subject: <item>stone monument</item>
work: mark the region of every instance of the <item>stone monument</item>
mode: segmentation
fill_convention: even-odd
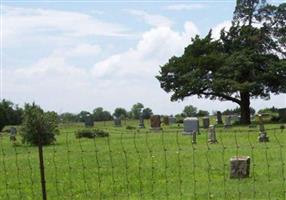
[[[203,124],[203,128],[209,128],[210,122],[210,121],[209,117],[204,117],[202,118]]]
[[[152,130],[161,130],[161,120],[160,115],[152,115],[150,119],[151,129]]]
[[[216,120],[217,124],[223,124],[222,118],[222,114],[219,110],[217,113],[217,119]]]
[[[170,126],[171,125],[176,123],[176,118],[172,116],[170,116],[169,118],[168,116],[169,122]]]
[[[185,118],[183,123],[184,125],[184,130],[183,134],[188,135],[192,135],[193,137],[193,143],[196,143],[196,134],[199,134],[199,122],[198,118],[194,117],[188,117],[190,118]]]
[[[141,128],[145,128],[144,121],[144,119],[142,115],[140,115],[139,119],[139,123],[138,127]]]
[[[208,143],[214,144],[217,143],[216,135],[215,126],[214,125],[210,125],[208,131]]]
[[[230,159],[230,178],[245,178],[249,177],[250,171],[250,157],[248,156],[235,156]]]
[[[231,125],[232,127],[231,116],[225,116],[225,120],[224,127],[227,128],[231,127]]]
[[[114,120],[114,126],[119,127],[121,127],[121,118],[117,117],[115,117]]]
[[[163,122],[165,125],[169,125],[169,117],[168,116],[164,116],[163,118]]]
[[[259,142],[269,142],[269,139],[266,132],[264,127],[263,118],[261,114],[258,115],[259,123],[259,136],[258,138]]]

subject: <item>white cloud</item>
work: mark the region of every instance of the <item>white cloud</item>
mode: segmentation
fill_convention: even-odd
[[[100,20],[90,15],[77,12],[66,11],[62,11],[47,9],[35,9],[15,7],[7,6],[3,8],[3,41],[4,39],[6,44],[12,42],[16,43],[23,40],[37,36],[41,35],[42,37],[47,36],[55,35],[58,37],[74,37],[97,36],[130,36],[129,30],[125,27],[121,25]]]
[[[7,98],[12,97],[26,101],[35,101],[42,105],[46,108],[51,109],[70,111],[78,111],[82,109],[91,109],[96,106],[103,106],[108,109],[112,109],[117,106],[127,107],[138,101],[144,103],[148,106],[153,107],[155,112],[158,112],[167,105],[158,106],[158,109],[154,108],[156,101],[163,101],[170,105],[169,96],[159,87],[159,83],[155,78],[159,70],[159,65],[166,63],[171,56],[183,53],[184,48],[190,41],[191,37],[187,37],[198,33],[198,30],[192,22],[186,22],[184,32],[177,32],[168,27],[155,27],[143,33],[136,46],[124,52],[113,55],[95,64],[93,68],[88,68],[80,64],[76,65],[70,63],[70,59],[84,51],[85,53],[100,53],[100,46],[86,44],[66,49],[61,49],[53,51],[48,57],[40,59],[30,67],[22,67],[5,71],[5,77],[13,77],[13,79],[5,79],[5,93]]]
[[[102,51],[101,47],[98,45],[85,44],[83,43],[71,48],[59,49],[55,50],[52,54],[55,56],[73,57],[88,56],[94,56],[98,54]]]
[[[216,39],[219,39],[221,30],[224,29],[227,31],[230,29],[231,25],[231,20],[228,20],[223,22],[218,24],[212,28],[212,37]]]
[[[172,4],[174,5],[169,5],[165,7],[165,9],[175,11],[190,10],[192,10],[201,9],[205,7],[203,4]]]
[[[129,13],[135,16],[137,16],[141,18],[148,24],[152,26],[165,26],[169,27],[174,23],[171,20],[164,16],[155,14],[150,14],[144,11],[138,10],[129,10]]]

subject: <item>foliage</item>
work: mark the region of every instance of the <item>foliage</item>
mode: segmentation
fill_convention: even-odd
[[[144,105],[141,103],[137,103],[133,105],[131,109],[132,117],[135,119],[139,119],[140,116],[143,108],[144,108]]]
[[[123,108],[122,108],[118,107],[120,108],[116,108],[113,115],[114,116],[118,118],[126,118],[127,116],[127,111]]]
[[[95,121],[107,121],[112,119],[112,114],[111,116],[110,112],[106,111],[101,107],[97,107],[99,108],[95,108],[93,111],[93,117]]]
[[[109,135],[109,133],[105,131],[97,129],[81,129],[83,130],[78,130],[75,134],[76,138],[88,138],[103,137],[108,137]]]
[[[274,107],[261,109],[257,112],[260,114],[265,113],[278,113],[278,108],[276,108],[273,106]]]
[[[16,105],[15,105],[10,101],[3,99],[0,103],[0,131],[3,129],[5,125],[18,125],[22,123],[23,117],[23,110]]]
[[[142,117],[145,119],[150,119],[150,118],[153,114],[152,109],[147,107],[148,108],[144,108],[142,111]]]
[[[125,127],[127,128],[125,129],[130,130],[135,130],[136,128],[136,127],[129,125]]]
[[[196,116],[201,117],[205,116],[209,116],[209,112],[204,110],[199,110],[196,115]]]
[[[241,112],[241,108],[239,107],[237,107],[233,109],[227,109],[221,113],[224,115],[239,115]],[[250,107],[250,114],[253,115],[254,115],[256,111],[255,110],[254,108]]]
[[[33,103],[32,105],[28,104],[25,105],[24,116],[23,124],[22,128],[21,133],[23,139],[22,141],[23,143],[27,143],[33,145],[38,145],[40,141],[42,145],[48,145],[54,143],[56,139],[55,135],[59,133],[58,126],[58,121],[57,114],[54,112],[45,112],[38,106]]]
[[[72,113],[66,112],[67,113],[63,113],[59,115],[59,117],[60,121],[65,123],[68,122],[76,122],[78,121],[78,117],[77,115]]]
[[[78,121],[83,122],[84,122],[88,120],[89,120],[89,119],[91,115],[91,113],[87,111],[82,111],[77,115]]]
[[[186,105],[183,111],[183,114],[188,117],[195,117],[197,113],[197,108],[191,105],[188,105],[187,107]]]
[[[207,98],[231,101],[237,103],[241,108],[241,118],[243,123],[250,124],[250,98],[256,98],[269,99],[271,93],[277,94],[286,92],[286,50],[285,46],[286,28],[286,3],[276,6],[261,3],[259,0],[238,0],[233,19],[231,29],[222,31],[219,39],[213,40],[211,30],[206,37],[202,38],[198,36],[192,39],[192,44],[186,47],[183,55],[179,57],[173,57],[169,59],[168,63],[161,67],[160,75],[156,76],[165,92],[172,92],[171,101],[182,100],[186,97],[196,95],[201,98],[203,97]]]

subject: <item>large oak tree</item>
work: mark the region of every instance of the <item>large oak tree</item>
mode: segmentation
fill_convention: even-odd
[[[237,103],[241,109],[241,122],[245,124],[250,124],[250,102],[251,98],[256,98],[269,99],[271,93],[277,94],[286,92],[286,3],[275,6],[267,4],[267,2],[262,0],[237,0],[237,4],[233,15],[232,25],[229,30],[221,30],[220,39],[212,39],[211,29],[208,35],[203,38],[197,36],[192,39],[192,43],[186,47],[182,56],[170,58],[167,64],[161,67],[160,74],[156,77],[160,82],[162,88],[167,92],[172,92],[171,101],[182,100],[186,97],[194,95],[207,98],[231,101]]]

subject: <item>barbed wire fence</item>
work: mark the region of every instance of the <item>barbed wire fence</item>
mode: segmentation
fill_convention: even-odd
[[[0,199],[282,199],[286,200],[286,178],[285,174],[286,144],[286,135],[285,130],[278,128],[265,129],[270,139],[268,143],[259,143],[257,138],[259,131],[254,128],[216,128],[217,138],[217,143],[211,144],[208,140],[208,130],[202,128],[195,144],[190,135],[182,135],[182,126],[165,126],[159,131],[151,131],[147,126],[143,129],[127,130],[125,126],[117,128],[104,123],[97,128],[110,132],[109,137],[98,137],[91,139],[75,138],[75,130],[62,130],[55,145],[42,146],[42,151],[36,147],[19,144],[14,144],[9,141],[8,135],[2,134],[0,140],[1,158]],[[250,176],[246,178],[230,179],[230,157],[248,156],[251,158],[250,171]],[[133,124],[125,121],[126,125]]]

